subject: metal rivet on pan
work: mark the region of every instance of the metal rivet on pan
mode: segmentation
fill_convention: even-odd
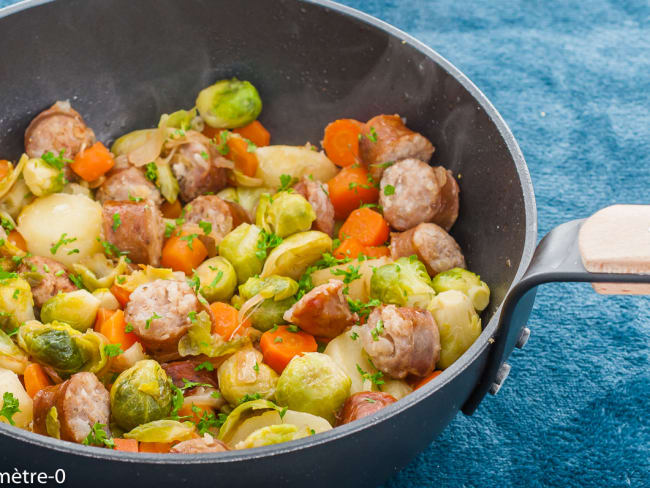
[[[506,363],[503,363],[497,372],[496,376],[495,381],[490,387],[489,394],[495,395],[497,394],[504,382],[508,376],[511,369],[510,365]]]
[[[524,347],[528,340],[530,336],[531,330],[527,327],[523,327],[522,329],[519,337],[516,344],[516,347],[520,349]]]

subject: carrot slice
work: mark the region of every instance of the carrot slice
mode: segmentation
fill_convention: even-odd
[[[125,351],[137,341],[137,336],[132,332],[125,332],[126,324],[123,310],[112,311],[100,308],[98,312],[95,326],[95,330],[105,336],[111,344],[120,344],[121,349]]]
[[[271,136],[268,130],[258,121],[256,120],[241,128],[233,129],[233,132],[238,134],[254,143],[256,146],[261,147],[268,146],[270,143]]]
[[[379,197],[379,192],[376,183],[365,168],[356,166],[344,167],[334,178],[328,182],[329,195],[335,210],[335,215],[337,219],[345,219],[355,209],[364,203],[368,204],[377,202]]]
[[[134,439],[113,438],[114,445],[114,449],[119,451],[128,452],[139,452],[138,440]]]
[[[213,332],[218,334],[226,340],[229,340],[233,334],[236,336],[242,336],[247,335],[248,331],[247,329],[251,326],[251,322],[248,320],[244,321],[239,327],[239,311],[231,305],[221,302],[214,302],[209,306],[213,316]]]
[[[247,176],[254,177],[256,173],[258,165],[258,160],[254,150],[249,150],[249,143],[240,137],[229,137],[227,141],[227,145],[229,149],[228,153],[226,157],[235,163],[235,168]]]
[[[163,202],[161,206],[161,212],[163,217],[169,219],[176,219],[181,215],[182,211],[182,207],[180,201],[177,199],[174,203],[170,203],[166,201]]]
[[[36,363],[31,363],[25,368],[24,375],[24,380],[25,388],[29,396],[32,398],[42,389],[53,384],[52,382],[40,365]]]
[[[2,159],[1,161],[0,159],[0,180],[1,180],[6,176],[7,176],[12,166],[12,164],[10,161]]]
[[[422,387],[442,373],[442,371],[441,370],[437,370],[433,372],[428,376],[419,381],[414,387],[414,389],[417,389]]]
[[[280,375],[292,358],[305,352],[313,352],[317,351],[317,343],[314,336],[301,331],[295,332],[291,332],[288,326],[284,325],[263,333],[260,339],[260,345],[265,362]]]
[[[88,182],[96,180],[110,170],[114,165],[114,161],[112,153],[100,142],[96,142],[94,145],[77,154],[70,166],[75,173],[83,179]]]
[[[183,417],[189,417],[188,420],[196,424],[200,421],[204,414],[214,414],[214,410],[211,406],[196,404],[189,404],[185,403],[178,411],[178,416]],[[197,411],[195,412],[193,408],[194,406]]]
[[[8,234],[7,238],[9,242],[10,242],[23,251],[27,252],[27,245],[25,240],[21,234],[15,229]]]
[[[361,122],[351,119],[340,119],[331,123],[326,127],[322,144],[325,151],[329,159],[338,166],[345,167],[352,165],[359,162],[359,138],[363,125]]]
[[[373,258],[377,258],[390,256],[390,249],[386,246],[366,246],[363,251],[363,255]]]
[[[354,238],[349,238],[342,242],[340,246],[333,252],[334,257],[338,259],[342,259],[346,258],[355,259],[360,255],[358,254],[364,254],[366,248],[363,245],[358,239]]]
[[[355,238],[365,246],[377,246],[385,243],[389,235],[389,228],[388,224],[381,214],[367,207],[363,207],[352,211],[340,229],[339,234],[339,239]]]
[[[131,292],[120,286],[113,284],[110,289],[110,291],[115,297],[122,308],[124,308],[128,302],[130,298],[130,294]]]
[[[183,271],[187,276],[192,275],[194,269],[208,256],[208,252],[205,246],[198,238],[198,234],[192,234],[184,231],[180,236],[173,236],[168,239],[163,248],[161,261],[162,267],[172,268],[175,271]]]
[[[139,452],[152,453],[168,453],[173,445],[173,443],[155,442],[139,442]]]

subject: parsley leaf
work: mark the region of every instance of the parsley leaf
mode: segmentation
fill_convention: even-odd
[[[155,163],[156,162],[149,162],[145,167],[145,177],[150,181],[154,183],[157,181],[158,177],[158,169]]]
[[[113,220],[112,226],[113,232],[117,232],[116,231],[122,223],[121,220],[120,214],[116,212],[112,216],[112,222]]]
[[[5,392],[3,395],[3,405],[1,410],[0,408],[0,416],[5,417],[11,425],[15,425],[13,418],[14,414],[21,412],[19,408],[19,400],[10,392]]]
[[[376,326],[371,330],[371,334],[374,342],[379,340],[379,335],[381,335],[384,331],[384,325],[383,320],[379,319]]]
[[[127,323],[124,330],[125,330],[125,333],[128,333],[133,332],[134,328],[134,325],[131,323]]]
[[[371,374],[365,371],[357,364],[356,365],[357,370],[361,376],[365,380],[369,380],[378,387],[384,384],[383,375],[382,371],[377,371],[377,373]]]
[[[209,222],[202,220],[200,221],[199,221],[198,225],[204,233],[205,235],[209,235],[212,231],[212,224]]]
[[[210,371],[214,371],[214,367],[212,363],[208,361],[205,361],[194,368],[195,371],[199,371],[203,370]]]
[[[392,185],[386,185],[384,188],[384,195],[388,196],[393,195],[394,195],[395,191],[395,187]]]
[[[198,238],[198,234],[194,233],[183,236],[179,238],[187,242],[187,247],[191,250],[193,250],[193,240],[197,238]]]
[[[261,399],[261,395],[259,393],[258,393],[251,394],[246,394],[238,401],[237,405],[250,401]]]
[[[104,351],[107,357],[115,357],[125,352],[120,348],[121,344],[117,343],[119,344],[109,344],[104,347]]]
[[[269,233],[262,229],[257,244],[257,248],[256,255],[260,260],[264,260],[267,256],[267,251],[278,246],[283,242],[283,239],[277,235],[273,233]]]
[[[60,238],[58,242],[52,245],[50,249],[51,254],[55,255],[60,247],[67,244],[71,243],[77,240],[77,238],[66,238],[67,234],[68,233],[63,233]]]
[[[145,325],[145,329],[149,329],[153,320],[163,318],[160,316],[156,313],[155,312],[152,316],[147,319]]]
[[[297,180],[290,175],[286,174],[281,174],[280,177],[280,181],[281,185],[279,189],[278,188],[278,192],[284,191],[288,191],[290,188]]]
[[[113,439],[108,437],[105,430],[106,425],[99,423],[95,423],[92,427],[89,433],[82,443],[85,445],[92,445],[104,447],[114,448],[114,443]]]
[[[55,169],[62,170],[67,163],[71,163],[74,162],[70,159],[64,158],[65,150],[61,150],[57,157],[53,152],[49,151],[42,155],[41,158],[45,163],[55,168]]]

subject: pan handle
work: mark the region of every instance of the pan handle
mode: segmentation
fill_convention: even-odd
[[[462,408],[464,414],[471,415],[489,390],[496,392],[510,369],[505,361],[519,340],[534,299],[537,285],[551,282],[591,282],[597,292],[611,294],[639,294],[650,295],[650,205],[614,205],[598,212],[589,218],[567,222],[551,230],[540,242],[525,274],[509,291],[502,306],[499,323],[483,374],[481,379]]]

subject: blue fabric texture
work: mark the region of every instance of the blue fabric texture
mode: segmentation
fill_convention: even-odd
[[[509,124],[527,160],[536,192],[541,236],[563,221],[585,217],[612,203],[650,203],[650,4],[645,0],[526,1],[522,0],[341,0],[347,5],[360,9],[402,29],[431,46],[465,72],[490,99]],[[387,482],[386,486],[480,487],[537,486],[585,487],[650,486],[650,300],[646,297],[606,297],[597,295],[587,284],[554,284],[541,287],[530,322],[532,334],[527,346],[511,356],[512,373],[497,396],[487,398],[473,417],[457,416],[448,429],[408,466]],[[0,0],[0,7],[14,2]]]

